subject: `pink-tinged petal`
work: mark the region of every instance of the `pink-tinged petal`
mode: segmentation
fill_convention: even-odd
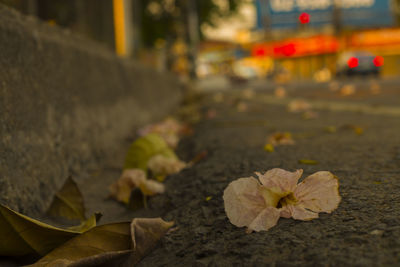
[[[158,194],[164,193],[165,192],[165,188],[164,184],[161,183],[153,180],[147,180],[142,183],[139,186],[140,189],[144,195],[152,196]]]
[[[262,184],[266,187],[272,190],[278,190],[278,193],[285,192],[292,192],[295,190],[297,183],[303,172],[302,168],[293,172],[287,171],[279,168],[275,168],[270,170],[263,174],[257,173],[256,174],[259,178]]]
[[[251,223],[248,227],[249,230],[255,231],[257,232],[262,231],[266,231],[276,225],[280,216],[280,213],[278,209],[273,207],[267,207],[258,214],[258,215]]]
[[[329,213],[337,208],[341,200],[339,193],[339,183],[337,178],[331,173],[327,171],[321,171],[313,174],[307,177],[304,181],[299,184],[295,190],[294,194],[297,200],[299,205],[309,210],[316,212],[325,212]]]
[[[285,218],[289,218],[292,217],[293,219],[306,221],[318,218],[318,213],[310,211],[306,209],[300,205],[287,205],[280,210],[280,216]]]
[[[139,169],[127,169],[123,171],[123,172],[120,178],[114,183],[110,187],[110,192],[111,192],[110,196],[116,199],[121,202],[125,203],[129,203],[129,200],[131,192],[134,188],[139,187],[139,185],[146,181],[146,174],[143,170]]]
[[[292,217],[291,208],[290,210],[289,206],[284,206],[286,207],[281,207],[283,208],[279,209],[280,213],[280,217],[286,218],[290,218]]]
[[[230,183],[224,191],[223,197],[224,201],[225,211],[231,223],[239,227],[245,226],[249,226],[252,222],[266,206],[264,199],[260,193],[260,188],[261,186],[257,179],[252,177],[248,178],[241,178]]]
[[[174,158],[168,158],[162,155],[156,155],[152,157],[148,161],[147,165],[148,167],[156,176],[161,175],[169,175],[177,173],[181,171],[182,169],[186,167],[186,163]]]

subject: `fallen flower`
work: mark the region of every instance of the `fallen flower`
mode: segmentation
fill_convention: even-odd
[[[268,171],[264,174],[256,172],[259,180],[253,177],[241,178],[230,183],[224,191],[223,200],[224,198],[225,211],[231,223],[239,227],[247,226],[249,232],[254,231],[265,231],[276,225],[279,217],[291,218],[298,220],[310,220],[318,218],[318,212],[325,212],[330,213],[337,208],[340,202],[341,198],[339,194],[339,185],[337,177],[327,171],[323,171],[317,172],[309,176],[300,183],[297,183],[303,172],[301,169],[294,172],[290,172],[279,168],[275,168]]]
[[[153,180],[149,180],[146,178],[146,174],[143,170],[139,169],[127,169],[123,171],[121,176],[115,183],[110,186],[110,190],[111,192],[110,196],[123,203],[128,204],[129,202],[131,193],[134,188],[139,188],[144,195],[149,196],[162,193],[166,190],[163,184]]]
[[[288,110],[291,112],[297,113],[298,112],[303,112],[307,111],[311,109],[311,105],[307,101],[300,99],[295,99],[297,100],[292,100],[288,105]]]
[[[278,132],[273,134],[268,137],[268,144],[271,144],[272,146],[283,145],[292,145],[295,143],[292,137],[291,133],[287,132],[282,132],[284,133]]]
[[[186,163],[175,158],[168,158],[162,155],[156,155],[149,159],[148,163],[148,167],[151,171],[155,177],[163,177],[180,172],[182,169],[186,167]]]
[[[179,137],[184,128],[184,125],[175,119],[171,117],[167,118],[161,122],[153,124],[151,124],[145,127],[138,130],[138,135],[140,136],[144,136],[151,133],[155,133],[161,136],[170,147],[175,148],[177,145],[179,141]]]

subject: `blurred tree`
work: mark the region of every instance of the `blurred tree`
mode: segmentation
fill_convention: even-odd
[[[141,36],[144,45],[150,47],[154,45],[158,39],[169,40],[173,40],[180,36],[185,36],[186,32],[188,8],[189,8],[187,0],[141,0]],[[206,25],[215,26],[214,22],[216,18],[225,17],[229,17],[237,12],[241,4],[247,0],[196,0],[196,5],[199,24],[198,30],[201,37],[201,26]]]

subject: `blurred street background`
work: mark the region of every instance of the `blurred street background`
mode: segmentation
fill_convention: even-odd
[[[100,42],[122,56],[132,58],[161,71],[171,71],[186,79],[198,78],[202,86],[228,86],[240,83],[257,81],[279,83],[288,83],[299,80],[309,80],[317,83],[357,76],[369,76],[375,78],[396,78],[400,73],[400,18],[399,0],[323,0],[319,1],[309,0],[298,1],[292,0],[96,0],[0,0],[0,1],[25,13],[39,18],[52,25],[57,25]]]

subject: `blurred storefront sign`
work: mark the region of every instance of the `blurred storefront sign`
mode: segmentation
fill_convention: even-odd
[[[316,55],[335,53],[339,50],[339,43],[336,37],[328,35],[320,35],[304,38],[294,38],[286,39],[281,41],[264,43],[258,44],[253,47],[252,52],[252,56],[270,56],[276,58],[283,58],[298,57]]]
[[[400,54],[400,28],[391,28],[393,29],[388,29],[372,30],[353,33],[350,37],[348,44],[349,49],[363,50],[361,49],[380,51],[384,54]]]
[[[379,27],[392,26],[395,22],[393,13],[391,0],[256,0],[257,13],[258,17],[257,24],[258,28],[280,29],[284,28],[295,29],[299,27],[299,15],[306,12],[310,17],[309,25],[312,27],[318,27],[331,24],[340,23],[341,26],[350,27]]]

